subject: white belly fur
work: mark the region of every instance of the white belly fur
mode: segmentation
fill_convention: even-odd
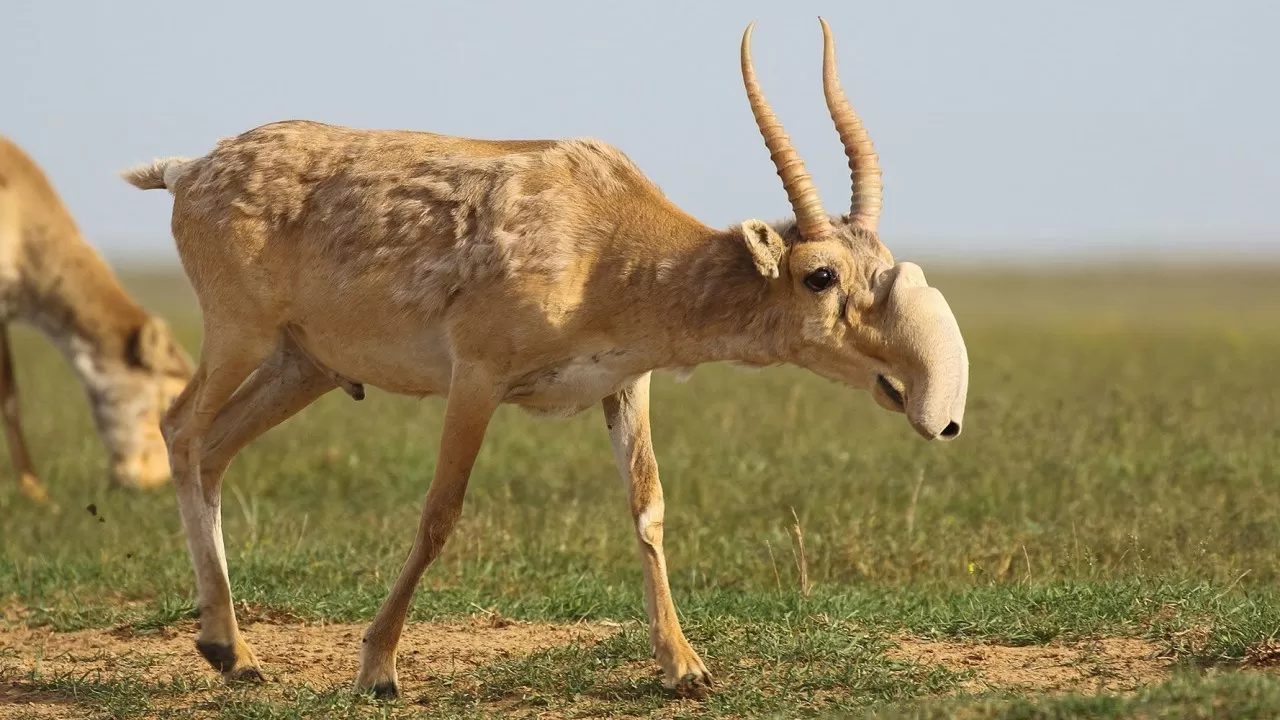
[[[525,375],[514,382],[503,402],[516,404],[537,415],[568,417],[584,411],[620,389],[643,373],[645,369],[636,367],[633,358],[623,351],[615,350],[578,357]]]

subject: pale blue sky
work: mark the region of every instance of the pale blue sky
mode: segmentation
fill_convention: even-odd
[[[1158,254],[1162,245],[1273,248],[1280,244],[1280,92],[1280,3],[1266,1],[1095,0],[1055,3],[1022,0],[778,2],[416,2],[48,2],[0,0],[5,39],[0,45],[5,90],[0,130],[26,148],[49,173],[90,240],[113,256],[172,261],[167,195],[135,191],[113,175],[118,169],[158,155],[205,153],[215,140],[278,119],[305,118],[358,126],[406,128],[485,137],[599,137],[624,149],[682,207],[716,227],[750,217],[781,218],[789,208],[749,114],[737,65],[738,41],[748,20],[758,19],[753,52],[765,89],[834,211],[848,205],[848,172],[820,93],[820,13],[836,32],[845,88],[870,129],[885,167],[886,194],[881,233],[894,252],[984,254],[1086,250],[1117,242]]]

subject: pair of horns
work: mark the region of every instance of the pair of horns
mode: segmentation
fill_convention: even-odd
[[[764,96],[754,70],[749,48],[754,21],[745,30],[741,47],[741,69],[748,99],[757,124],[790,200],[801,235],[810,241],[830,234],[830,225],[813,180]],[[846,97],[839,83],[833,36],[826,21],[819,17],[824,37],[823,85],[827,105],[848,159],[852,182],[851,216],[854,224],[874,231],[878,225],[882,194],[881,172],[877,155],[867,132]]]

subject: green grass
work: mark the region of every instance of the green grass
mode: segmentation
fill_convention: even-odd
[[[287,699],[226,691],[207,712],[227,717],[344,716],[446,709],[456,715],[569,708],[581,698],[632,714],[730,715],[852,713],[933,717],[1209,717],[1280,713],[1280,679],[1225,671],[1280,630],[1280,382],[1280,269],[1200,269],[1138,273],[1124,267],[1041,275],[1015,270],[932,273],[957,314],[969,346],[973,374],[964,435],[953,444],[925,444],[900,417],[879,411],[869,398],[794,369],[701,368],[685,386],[662,374],[654,380],[653,431],[667,499],[666,548],[673,589],[690,638],[709,661],[721,687],[704,704],[677,703],[663,694],[654,677],[627,669],[647,666],[644,635],[634,628],[590,648],[562,648],[481,668],[452,687],[410,687],[408,702],[387,707],[331,689],[289,689]],[[443,405],[373,392],[363,403],[334,393],[244,451],[229,471],[224,499],[225,530],[235,596],[257,608],[309,620],[368,621],[406,555],[436,454]],[[460,528],[422,584],[412,615],[417,621],[457,617],[492,607],[508,617],[556,621],[642,619],[640,564],[599,411],[549,422],[503,407],[477,462]],[[63,511],[54,517],[31,511],[11,483],[0,482],[0,607],[23,608],[23,622],[65,630],[126,624],[145,630],[186,619],[194,585],[173,494],[109,492],[104,458],[78,385],[49,345],[28,331],[15,333],[27,434],[44,479]],[[1149,638],[1181,667],[1162,684],[1125,695],[966,695],[955,670],[889,659],[883,651],[889,637],[900,635],[1024,646],[1114,635]],[[120,717],[166,712],[164,673],[122,681],[27,678],[22,681]],[[193,351],[200,341],[195,309],[182,278],[137,277],[128,282],[145,304],[169,316]],[[793,524],[803,532],[810,595],[801,592]]]
[[[1097,695],[1090,696],[1072,695],[1048,698],[999,696],[939,701],[927,701],[876,713],[880,718],[1000,718],[1034,720],[1125,717],[1175,719],[1242,718],[1273,717],[1280,706],[1280,680],[1268,675],[1249,673],[1201,675],[1178,674],[1171,680],[1152,687],[1144,688],[1131,696]]]

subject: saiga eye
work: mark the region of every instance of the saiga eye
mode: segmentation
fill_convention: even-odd
[[[806,276],[803,283],[810,289],[815,292],[821,292],[833,285],[836,279],[836,274],[832,269],[823,267],[813,271]]]

